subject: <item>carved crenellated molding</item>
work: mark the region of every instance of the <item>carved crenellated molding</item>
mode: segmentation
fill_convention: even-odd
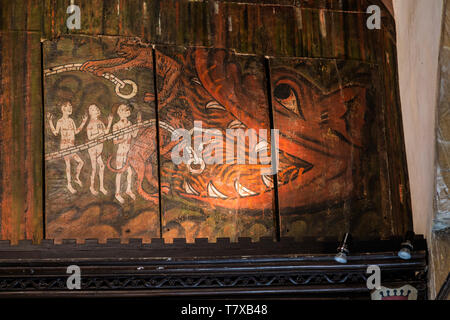
[[[235,243],[223,238],[212,244],[205,239],[197,239],[195,243],[189,244],[179,238],[169,245],[157,238],[150,245],[134,238],[127,243],[112,239],[101,245],[95,240],[88,240],[82,245],[68,239],[61,244],[45,241],[37,246],[25,240],[15,247],[4,241],[0,245],[0,296],[35,296],[97,295],[106,296],[122,295],[137,296],[231,296],[235,295],[253,296],[264,293],[298,297],[329,296],[343,297],[356,296],[369,299],[371,294],[366,285],[368,276],[366,272],[368,265],[378,265],[381,270],[382,284],[391,287],[398,287],[409,283],[419,291],[419,298],[426,298],[426,248],[424,239],[417,236],[411,261],[398,259],[396,250],[400,247],[401,239],[378,241],[355,241],[347,265],[334,262],[337,242],[297,242],[290,238],[275,242],[267,238],[255,243],[244,237]],[[68,290],[66,286],[68,265],[78,265],[81,269],[81,290]]]

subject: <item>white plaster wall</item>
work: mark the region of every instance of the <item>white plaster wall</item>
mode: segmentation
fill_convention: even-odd
[[[438,63],[442,24],[443,0],[393,0],[396,23],[400,90],[405,138],[412,202],[414,228],[416,233],[430,236],[431,224],[433,217],[433,199],[435,188],[435,124],[438,89]]]

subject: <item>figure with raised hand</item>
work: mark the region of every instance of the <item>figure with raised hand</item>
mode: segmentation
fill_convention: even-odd
[[[53,123],[53,116],[51,113],[47,113],[47,117],[51,131],[56,136],[61,135],[60,144],[60,150],[64,150],[75,146],[75,136],[80,133],[86,123],[88,116],[84,114],[81,125],[77,128],[74,121],[70,116],[72,113],[72,105],[70,101],[65,101],[61,106],[62,117],[56,121],[56,129]],[[71,183],[71,159],[74,159],[77,163],[75,181],[82,188],[82,183],[80,179],[80,175],[84,162],[77,153],[64,156],[64,160],[66,165],[67,189],[74,195],[76,192]]]

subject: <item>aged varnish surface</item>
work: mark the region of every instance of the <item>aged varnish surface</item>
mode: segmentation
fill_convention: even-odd
[[[1,49],[2,107],[0,192],[1,198],[1,238],[16,242],[21,239],[76,239],[141,238],[145,241],[160,237],[170,242],[174,239],[216,238],[261,237],[338,237],[348,230],[357,238],[372,239],[402,235],[411,225],[409,194],[397,82],[394,19],[384,10],[381,30],[366,29],[366,7],[379,1],[252,1],[81,1],[81,30],[68,30],[66,25],[68,1],[30,1],[1,1]],[[175,149],[187,161],[178,163],[172,157]],[[269,146],[276,141],[279,146],[279,154]],[[189,136],[193,144],[183,144]]]
[[[100,77],[102,73],[88,64],[93,60],[117,59],[115,50],[117,39],[109,37],[99,38],[81,36],[43,42],[44,54],[45,129],[44,134],[45,143],[46,237],[58,239],[77,238],[99,238],[102,242],[109,238],[141,238],[148,239],[159,236],[159,204],[157,196],[149,199],[141,197],[144,174],[157,170],[155,105],[151,103],[141,103],[149,94],[153,94],[153,71],[148,68],[131,68],[125,73],[115,72],[115,76]],[[153,193],[158,193],[157,175],[153,181]],[[119,90],[117,82],[123,83],[127,87]],[[129,97],[128,103],[123,97]]]

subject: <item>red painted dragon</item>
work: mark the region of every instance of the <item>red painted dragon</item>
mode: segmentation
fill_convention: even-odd
[[[314,76],[314,70],[325,65],[300,59],[277,63],[276,58],[270,65],[272,108],[275,129],[279,129],[280,169],[277,176],[280,208],[297,208],[327,202],[337,202],[353,195],[358,178],[364,135],[367,88],[357,81],[340,81],[333,85],[322,85]],[[270,129],[267,87],[263,64],[256,58],[245,60],[227,50],[198,48],[185,50],[176,54],[169,48],[159,48],[155,51],[156,61],[153,61],[154,54],[152,46],[133,39],[119,42],[116,49],[117,58],[86,62],[80,69],[99,75],[129,68],[146,68],[154,71],[157,76],[159,119],[175,128],[184,127],[192,130],[193,120],[201,120],[207,128],[241,128]],[[223,164],[210,165],[200,174],[191,174],[185,165],[170,166],[170,151],[178,142],[171,142],[171,132],[161,127],[160,133],[161,157],[161,189],[163,193],[176,192],[182,197],[196,199],[214,206],[233,209],[258,209],[273,208],[274,177],[260,174],[261,165]],[[141,130],[129,153],[129,164],[137,174],[137,190],[144,199],[157,201],[158,179],[148,159],[156,156],[156,127],[149,127]],[[155,100],[153,92],[147,92],[144,99],[147,104]],[[152,192],[143,189],[144,179],[153,187]],[[337,64],[336,71],[334,77],[340,78]],[[331,75],[329,70],[321,73]],[[258,146],[264,148],[267,144]]]

